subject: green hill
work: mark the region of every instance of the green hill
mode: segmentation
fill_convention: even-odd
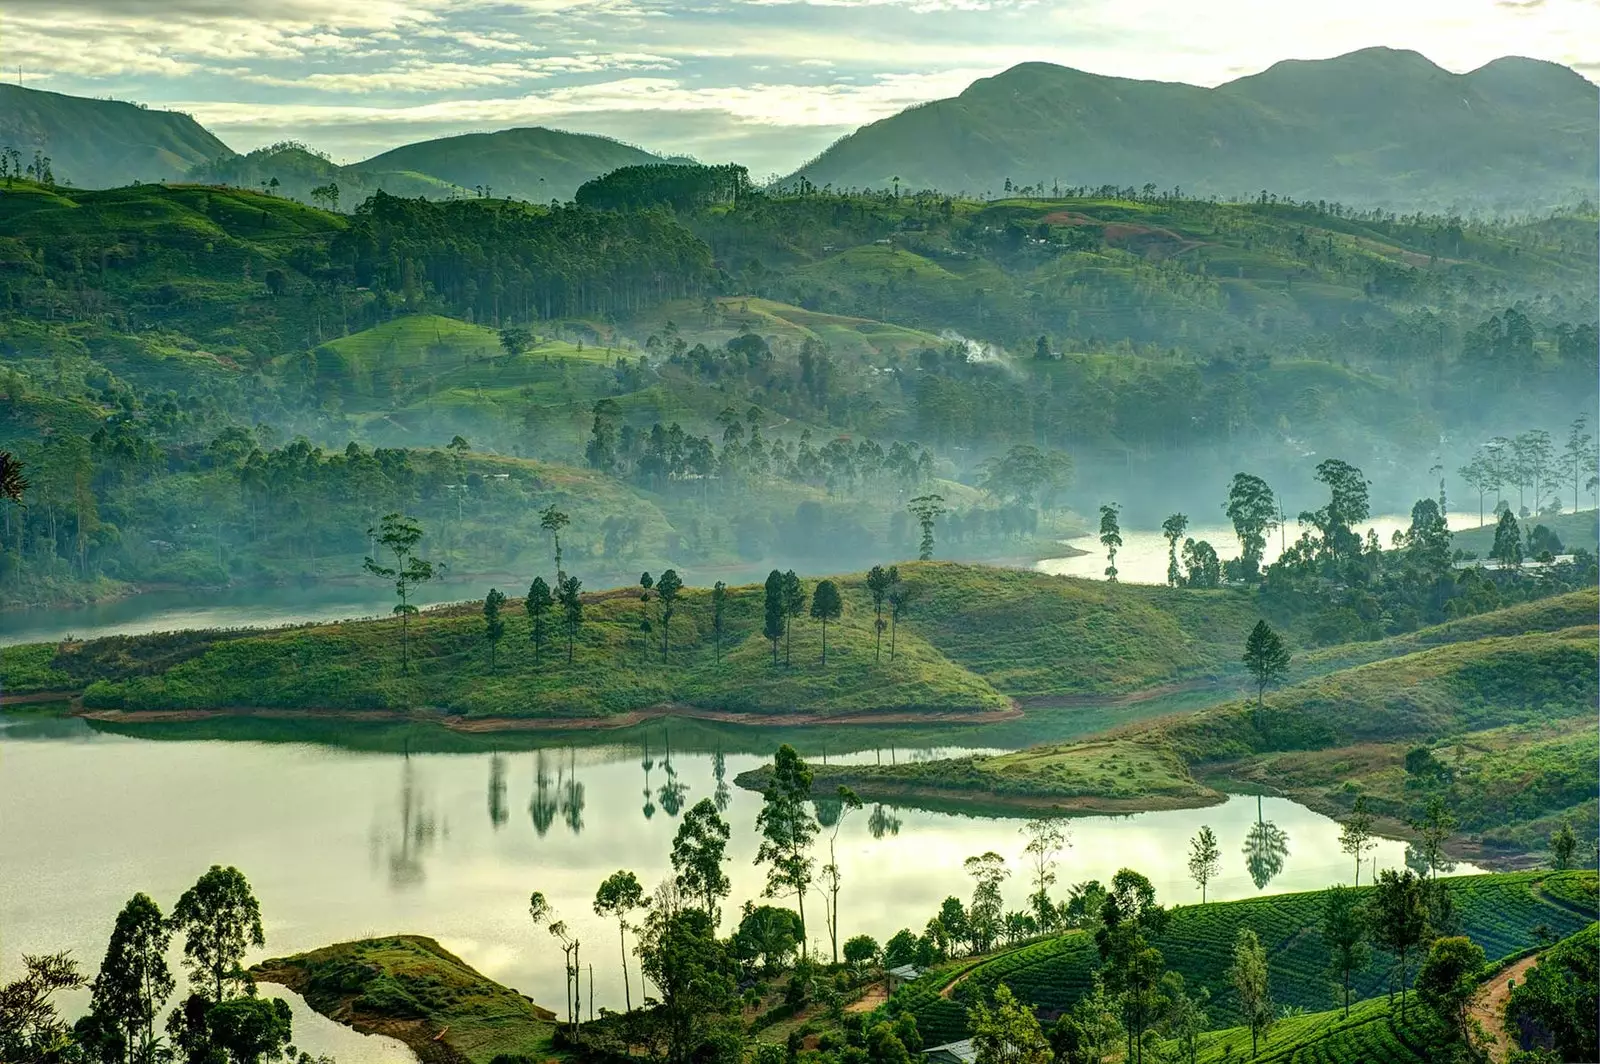
[[[1570,200],[1596,180],[1595,86],[1567,67],[1510,57],[1458,76],[1415,53],[1374,47],[1323,61],[1289,61],[1215,88],[1109,77],[1033,62],[975,82],[957,97],[922,105],[855,131],[796,172],[818,186],[912,187],[995,195],[1012,185],[1137,186],[1145,182],[1232,197],[1264,187],[1280,194],[1409,209],[1471,204],[1504,208],[1542,206]]]
[[[1239,1022],[1234,992],[1226,976],[1238,930],[1254,929],[1267,952],[1276,1003],[1315,1012],[1333,1009],[1340,1003],[1340,990],[1326,970],[1326,952],[1320,931],[1324,893],[1319,891],[1175,908],[1163,933],[1152,941],[1170,969],[1182,973],[1191,992],[1199,986],[1209,991],[1211,1023],[1219,1027]],[[1059,1015],[1088,990],[1100,960],[1091,931],[1072,931],[972,961],[956,961],[895,992],[889,1008],[912,1012],[925,1041],[935,1044],[967,1036],[967,1008],[1003,982],[1048,1019]],[[1562,937],[1581,930],[1596,919],[1594,871],[1557,873],[1539,872],[1472,876],[1445,880],[1463,933],[1477,942],[1491,959],[1509,956],[1539,943],[1540,927]],[[1352,980],[1352,999],[1384,994],[1391,960],[1376,950],[1372,962]]]
[[[0,86],[0,146],[14,149],[22,155],[24,167],[32,164],[35,151],[49,158],[56,181],[88,188],[107,188],[131,184],[181,179],[192,166],[234,154],[226,145],[187,115],[120,101],[83,98],[6,84]]]
[[[355,169],[380,176],[385,181],[401,175],[421,176],[464,189],[486,188],[495,196],[539,203],[570,200],[576,189],[586,181],[620,167],[669,161],[649,152],[605,137],[533,127],[448,137],[402,146],[356,164]]]
[[[247,153],[210,159],[190,169],[186,177],[190,181],[207,184],[222,184],[254,189],[269,189],[273,194],[350,211],[374,193],[381,190],[397,196],[441,198],[464,194],[464,190],[443,181],[418,174],[392,173],[380,174],[354,166],[339,166],[325,156],[297,143],[282,143]],[[340,192],[336,202],[315,192],[333,184]]]

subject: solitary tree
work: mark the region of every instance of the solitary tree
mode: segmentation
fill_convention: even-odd
[[[836,857],[836,843],[840,828],[850,812],[861,809],[863,804],[857,795],[849,788],[841,785],[837,788],[836,797],[826,802],[819,800],[814,803],[819,825],[832,828],[828,839],[829,859],[821,872],[831,949],[834,963],[838,963],[839,949],[838,919],[839,909],[839,896],[842,880],[842,873]]]
[[[1486,955],[1481,947],[1465,936],[1443,937],[1434,942],[1418,973],[1416,981],[1420,999],[1447,1027],[1461,1045],[1471,1049],[1470,1038],[1474,1026],[1470,1012],[1472,1004],[1479,994],[1479,979],[1486,962]]]
[[[1192,840],[1188,865],[1189,874],[1202,891],[1202,905],[1206,899],[1206,886],[1220,871],[1220,849],[1214,832],[1208,825],[1202,825],[1197,834]]]
[[[1170,586],[1179,586],[1183,581],[1178,560],[1178,542],[1183,539],[1189,523],[1187,516],[1181,513],[1176,513],[1166,518],[1161,528],[1169,547],[1169,563],[1167,573],[1167,580]]]
[[[974,952],[984,952],[992,947],[1001,929],[1003,910],[1001,884],[1010,875],[1003,857],[993,850],[983,854],[967,858],[963,867],[974,880],[974,894],[968,910],[968,925]]]
[[[925,561],[932,560],[935,546],[935,523],[938,518],[948,512],[941,494],[929,493],[912,499],[908,505],[909,512],[918,520],[921,530],[921,537],[919,549],[919,559]]]
[[[771,778],[763,794],[763,806],[757,817],[756,826],[762,837],[755,864],[768,866],[764,896],[771,897],[790,892],[795,898],[802,929],[801,954],[806,953],[804,898],[811,886],[814,864],[809,851],[818,829],[817,822],[807,809],[813,777],[810,769],[791,746],[783,744],[776,753]]]
[[[155,1064],[156,1018],[173,991],[174,981],[166,960],[171,931],[157,904],[144,893],[137,893],[119,913],[101,965],[92,986],[91,1013],[112,1025],[120,1034],[131,1064]]]
[[[395,560],[393,566],[385,566],[370,557],[365,558],[363,566],[366,571],[383,579],[393,580],[398,602],[392,612],[401,618],[402,672],[409,671],[408,618],[418,610],[409,600],[412,593],[419,585],[432,579],[435,575],[433,564],[414,555],[423,533],[419,525],[412,519],[395,512],[382,516],[379,528],[368,530],[368,536],[376,538],[377,543],[392,554]]]
[[[675,835],[671,852],[671,861],[675,874],[677,887],[684,894],[700,902],[714,930],[718,923],[717,901],[731,892],[731,882],[722,867],[727,858],[726,849],[730,836],[730,828],[720,815],[713,799],[705,797],[687,812]]]
[[[241,965],[247,948],[264,946],[265,941],[259,906],[244,875],[236,868],[213,865],[177,902],[170,919],[171,929],[185,933],[184,957],[192,982],[199,990],[210,990],[212,1003],[222,1002],[230,984],[248,985],[250,978]]]
[[[1258,713],[1262,707],[1265,687],[1286,674],[1290,661],[1290,654],[1282,639],[1262,620],[1256,624],[1247,637],[1243,660],[1258,685]]]
[[[822,665],[826,667],[827,649],[827,627],[829,620],[838,620],[842,613],[842,600],[836,585],[830,580],[822,580],[818,584],[812,597],[810,613],[812,618],[820,622],[821,628],[822,650]]]
[[[1572,867],[1577,841],[1570,820],[1563,820],[1562,825],[1551,835],[1550,844],[1553,865],[1558,871]]]
[[[1359,886],[1359,873],[1364,854],[1377,844],[1373,841],[1375,824],[1373,815],[1368,811],[1365,796],[1357,796],[1351,813],[1343,822],[1340,838],[1340,847],[1343,852],[1352,856],[1355,862],[1355,873],[1354,886]]]
[[[1277,522],[1278,508],[1272,491],[1262,478],[1246,473],[1236,473],[1232,481],[1225,510],[1232,523],[1241,544],[1241,563],[1245,580],[1253,582],[1258,579],[1266,542],[1266,534]]]
[[[1427,913],[1423,885],[1409,869],[1401,872],[1386,868],[1378,876],[1376,888],[1370,900],[1369,916],[1373,941],[1394,955],[1401,993],[1401,1017],[1405,1018],[1410,958],[1423,941],[1427,930]]]
[[[774,568],[766,579],[764,590],[764,621],[763,634],[771,643],[773,666],[778,665],[778,647],[786,628],[786,612],[784,590],[784,575]]]
[[[1344,1015],[1349,1016],[1350,977],[1365,968],[1371,955],[1367,942],[1367,916],[1359,894],[1355,889],[1336,885],[1325,893],[1322,932],[1324,942],[1328,948],[1330,968],[1342,985]]]
[[[573,662],[574,643],[583,621],[583,604],[581,598],[581,581],[575,577],[568,577],[561,580],[558,598],[562,613],[562,622],[568,641],[568,663]]]
[[[490,671],[494,670],[497,645],[505,632],[505,623],[501,616],[501,611],[506,599],[505,595],[492,587],[484,600],[483,609],[485,624],[485,636],[489,649],[489,659]]]
[[[1497,524],[1490,553],[1491,558],[1498,561],[1506,568],[1520,568],[1523,557],[1522,536],[1515,516],[1508,507],[1501,515]]]
[[[1041,931],[1051,931],[1059,913],[1049,897],[1049,889],[1056,881],[1055,865],[1057,856],[1071,842],[1060,818],[1052,816],[1041,816],[1027,822],[1020,831],[1028,841],[1024,848],[1024,853],[1032,867],[1033,893],[1030,898],[1036,923]]]
[[[656,582],[655,588],[660,604],[663,633],[663,662],[667,662],[670,622],[683,586],[683,582],[674,569],[666,569]]]
[[[1116,555],[1122,544],[1118,519],[1120,508],[1117,503],[1100,505],[1101,516],[1099,534],[1100,541],[1107,551],[1108,565],[1104,572],[1109,582],[1117,581]]]
[[[792,645],[792,628],[794,620],[804,615],[808,600],[807,592],[803,583],[793,569],[783,574],[783,604],[785,619],[784,628],[785,632],[784,663],[786,667],[790,665],[790,653]]]
[[[712,613],[712,625],[715,643],[715,663],[719,665],[723,639],[726,629],[727,585],[722,581],[718,581],[714,584],[711,595]]]
[[[628,926],[627,921],[632,912],[645,904],[642,886],[633,871],[619,870],[608,877],[599,885],[593,906],[596,916],[616,918],[619,928],[619,938],[621,949],[623,983],[625,991],[625,1008],[631,1012],[631,992],[627,969],[626,933]]]
[[[540,514],[540,527],[552,536],[557,584],[558,589],[565,576],[562,566],[562,554],[560,532],[571,522],[568,514],[559,510],[555,504],[550,504]]]
[[[545,635],[545,628],[549,612],[555,603],[549,587],[541,577],[535,577],[530,585],[525,602],[525,608],[530,624],[530,639],[534,646],[536,664],[540,662]]]
[[[1573,490],[1573,511],[1577,512],[1579,505],[1579,488],[1583,478],[1593,476],[1600,454],[1597,450],[1594,437],[1587,431],[1588,415],[1581,415],[1570,425],[1569,434],[1560,457],[1560,467],[1563,474],[1570,482]]]
[[[1253,929],[1243,927],[1238,933],[1234,949],[1233,962],[1228,972],[1229,980],[1237,995],[1240,1009],[1250,1028],[1252,1040],[1252,1057],[1258,1052],[1258,1039],[1265,1039],[1275,1019],[1275,1012],[1270,991],[1267,955]]]
[[[1183,546],[1182,555],[1186,571],[1186,582],[1188,586],[1209,589],[1218,588],[1221,578],[1221,563],[1213,547],[1205,540],[1197,541],[1188,537]]]
[[[910,606],[913,594],[909,585],[901,581],[896,567],[891,567],[891,584],[887,594],[890,612],[891,662],[896,658],[896,641],[898,621]]]
[[[581,984],[578,978],[580,958],[580,941],[571,933],[564,920],[554,919],[556,914],[543,893],[535,890],[530,896],[529,914],[534,926],[546,926],[549,933],[560,942],[564,956],[564,967],[566,979],[566,1003],[571,1031],[576,1035],[578,1023],[581,1016]]]
[[[892,566],[887,569],[881,566],[874,565],[867,575],[865,583],[872,600],[874,609],[875,655],[875,664],[881,660],[881,635],[886,626],[883,615],[888,594],[898,578],[897,568]]]

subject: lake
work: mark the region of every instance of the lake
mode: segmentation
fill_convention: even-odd
[[[680,812],[707,795],[724,802],[733,833],[729,869],[734,889],[726,914],[759,895],[764,877],[752,864],[759,797],[731,786],[735,775],[766,760],[760,753],[691,751],[663,725],[578,746],[510,752],[406,753],[294,742],[138,739],[103,733],[79,722],[0,717],[0,975],[15,974],[21,954],[69,949],[92,970],[98,963],[115,914],[132,893],[145,890],[167,910],[211,863],[235,864],[249,877],[262,904],[269,945],[259,956],[282,955],[362,936],[406,932],[430,935],[486,974],[558,1009],[563,998],[561,955],[553,939],[527,919],[528,895],[540,889],[583,942],[583,960],[592,965],[596,1005],[621,1007],[617,928],[591,911],[595,886],[618,867],[634,870],[648,890],[670,874],[669,849]],[[870,807],[844,819],[836,849],[843,876],[840,938],[865,932],[882,942],[902,926],[920,930],[946,895],[971,893],[961,861],[992,848],[1015,870],[1006,888],[1008,907],[1025,907],[1019,820]],[[1188,841],[1203,823],[1217,831],[1225,869],[1207,893],[1217,900],[1261,894],[1246,870],[1240,846],[1257,816],[1257,798],[1236,797],[1210,809],[1074,819],[1055,890],[1131,866],[1150,877],[1165,903],[1199,900],[1185,869]],[[1337,849],[1338,824],[1284,799],[1265,798],[1260,813],[1288,834],[1288,858],[1266,892],[1315,888],[1350,879],[1351,865]],[[390,1064],[410,1058],[400,1044],[361,1036],[322,1019],[292,996],[298,1046],[360,1064]],[[1384,839],[1373,856],[1379,868],[1403,864],[1404,844]],[[817,948],[827,951],[819,896],[806,906]],[[818,756],[829,731],[815,731],[801,752]],[[954,751],[897,749],[896,760]],[[890,760],[887,751],[862,750],[846,757]]]

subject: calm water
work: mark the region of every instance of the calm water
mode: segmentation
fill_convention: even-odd
[[[525,916],[528,894],[541,889],[584,943],[583,959],[592,964],[596,1005],[622,1006],[616,926],[592,914],[594,888],[610,872],[628,867],[650,888],[670,874],[669,849],[679,813],[703,797],[718,797],[732,826],[730,911],[759,894],[763,877],[752,865],[758,797],[731,786],[735,774],[764,760],[755,754],[668,753],[665,730],[644,733],[625,744],[515,752],[399,754],[296,743],[140,740],[98,733],[76,722],[0,722],[0,972],[14,972],[21,953],[68,949],[92,967],[97,964],[115,913],[134,891],[147,891],[166,908],[211,863],[235,864],[248,874],[263,905],[270,956],[369,935],[410,931],[434,937],[483,972],[551,1005],[562,1002],[561,954]],[[1023,908],[1020,821],[870,807],[845,819],[836,842],[843,875],[841,936],[867,932],[882,941],[901,927],[921,928],[945,895],[970,893],[960,862],[992,848],[1014,863],[1007,903]],[[1224,875],[1209,888],[1218,900],[1257,894],[1240,849],[1257,816],[1257,799],[1238,797],[1211,809],[1075,819],[1058,886],[1130,867],[1146,873],[1166,901],[1198,900],[1185,870],[1187,841],[1203,823],[1216,829],[1225,857]],[[1349,878],[1334,822],[1285,800],[1263,799],[1261,813],[1288,835],[1288,854],[1269,891],[1313,888]],[[321,1019],[295,1000],[298,1044],[342,1059],[383,1064],[409,1056],[398,1044],[360,1036]],[[1375,854],[1380,867],[1403,863],[1403,844],[1385,840]],[[825,938],[820,897],[807,900],[814,938]]]
[[[1168,544],[1158,530],[1125,530],[1121,533],[1124,542],[1117,555],[1118,579],[1129,583],[1165,584],[1167,578]],[[1069,545],[1086,553],[1068,557],[1045,559],[1036,564],[1036,569],[1045,573],[1099,579],[1104,577],[1106,556],[1096,534],[1067,541]],[[1224,560],[1239,556],[1238,539],[1231,525],[1225,522],[1205,524],[1196,522],[1186,531],[1186,537],[1208,541]],[[1377,516],[1357,530],[1364,538],[1369,529],[1375,530],[1384,546],[1389,547],[1393,532],[1410,528],[1410,513]],[[1286,543],[1291,544],[1300,536],[1302,530],[1291,517],[1284,528],[1268,535],[1264,561],[1270,563],[1276,559]],[[1479,528],[1478,513],[1450,512],[1446,520],[1453,531]]]

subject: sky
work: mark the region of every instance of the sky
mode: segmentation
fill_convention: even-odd
[[[744,163],[757,178],[793,170],[847,132],[912,105],[957,94],[970,83],[1024,61],[1046,61],[1104,74],[1214,85],[1290,58],[1322,58],[1373,45],[1414,49],[1458,73],[1508,54],[1558,61],[1600,81],[1600,0],[962,0],[6,0],[0,8],[0,61],[28,87],[126,100],[188,112],[240,151],[292,138],[350,163],[404,143],[457,133],[533,125],[604,134],[662,153]]]

